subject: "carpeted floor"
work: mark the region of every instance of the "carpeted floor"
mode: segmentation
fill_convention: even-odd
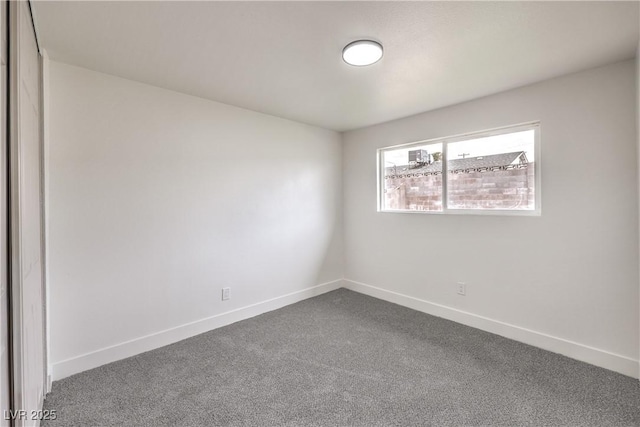
[[[200,426],[223,425],[263,426],[337,426],[356,425],[361,426],[560,425],[565,426],[640,425],[640,383],[634,379],[536,348],[366,296],[341,289],[284,308],[55,382],[45,402],[45,409],[56,409],[59,419],[43,423],[47,426],[123,425],[128,426]]]

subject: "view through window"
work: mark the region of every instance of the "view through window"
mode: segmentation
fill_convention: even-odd
[[[537,208],[536,187],[536,146],[538,123],[463,136],[410,144],[380,149],[380,211],[422,211],[426,212],[467,211],[512,211],[535,212]]]

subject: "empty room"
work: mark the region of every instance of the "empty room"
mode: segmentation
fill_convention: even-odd
[[[0,186],[0,426],[640,426],[640,65],[640,2],[346,1],[0,1],[0,119],[2,136]]]

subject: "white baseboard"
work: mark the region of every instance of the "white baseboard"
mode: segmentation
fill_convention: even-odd
[[[53,380],[58,380],[80,372],[177,342],[190,337],[280,308],[342,287],[342,280],[338,279],[247,306],[169,329],[134,339],[55,363],[52,367],[52,374]]]
[[[607,369],[635,378],[639,378],[639,361],[631,358],[564,339],[485,317],[442,305],[351,280],[344,279],[344,288],[400,305],[435,316],[450,320],[521,342]]]

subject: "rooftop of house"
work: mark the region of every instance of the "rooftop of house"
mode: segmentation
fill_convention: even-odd
[[[448,161],[448,170],[451,172],[461,171],[471,169],[478,169],[502,167],[508,166],[514,164],[524,164],[529,163],[523,150],[515,152],[463,158],[459,159],[453,159]],[[412,167],[409,165],[398,165],[385,168],[388,175],[396,175],[412,173],[433,173],[442,171],[442,161],[437,161],[430,164],[425,164]]]

